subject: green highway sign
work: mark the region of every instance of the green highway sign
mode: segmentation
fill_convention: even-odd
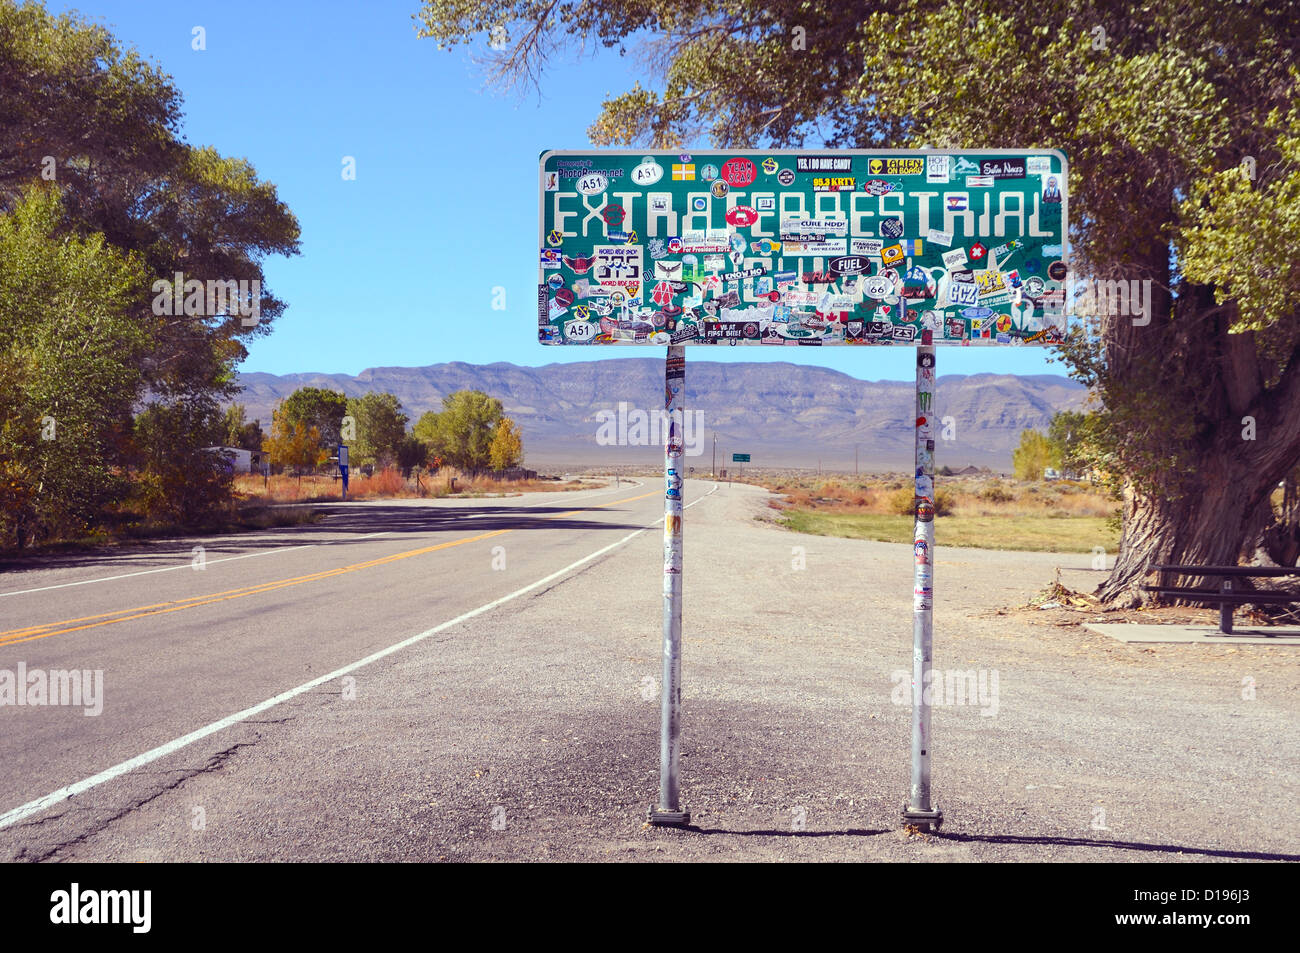
[[[733,462],[751,462],[750,454],[733,453],[732,458]]]
[[[970,150],[733,151],[693,153],[548,151],[540,159],[538,335],[543,344],[917,345],[1054,344],[1065,331],[1067,159],[1059,150]]]

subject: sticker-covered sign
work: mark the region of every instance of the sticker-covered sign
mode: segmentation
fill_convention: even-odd
[[[1056,150],[879,150],[673,153],[553,151],[542,154],[540,174],[538,340],[548,344],[731,344],[755,346],[1052,344],[1063,340],[1068,269],[1064,256],[1069,192],[1067,158]]]

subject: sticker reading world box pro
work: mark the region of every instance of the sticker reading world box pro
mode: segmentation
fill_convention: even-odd
[[[1066,157],[1057,150],[964,150],[714,151],[685,155],[667,151],[551,151],[541,155],[539,181],[538,341],[554,345],[828,346],[1045,345],[1062,342],[1065,330],[1066,236],[1070,187]]]

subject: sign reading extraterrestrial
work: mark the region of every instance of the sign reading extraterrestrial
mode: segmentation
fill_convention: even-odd
[[[698,153],[548,151],[540,159],[538,334],[544,344],[762,344],[781,345],[1050,344],[1060,341],[1065,329],[1065,245],[1068,199],[1066,156],[1055,150],[750,151]]]

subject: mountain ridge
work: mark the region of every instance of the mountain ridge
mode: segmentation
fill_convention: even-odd
[[[838,370],[788,362],[732,363],[692,360],[687,365],[687,411],[694,412],[708,446],[687,461],[692,466],[711,466],[712,438],[716,433],[720,457],[728,459],[731,452],[750,452],[754,465],[853,469],[855,443],[861,470],[910,470],[913,447],[913,381],[863,380]],[[664,359],[647,357],[527,366],[504,362],[479,365],[456,361],[420,367],[369,367],[356,374],[304,372],[280,375],[252,371],[238,376],[247,415],[269,429],[271,406],[300,386],[328,387],[353,397],[374,389],[396,394],[413,423],[424,411],[440,409],[442,397],[458,389],[480,389],[502,400],[506,413],[521,424],[529,466],[643,464],[663,458],[659,446],[602,446],[598,441],[602,410],[616,410],[621,401],[630,409],[655,410],[662,406]],[[940,421],[949,416],[948,438],[937,441],[936,465],[979,465],[1009,471],[1012,451],[1023,429],[1044,429],[1055,411],[1081,408],[1088,393],[1082,385],[1061,375],[980,374],[938,376],[934,409]]]

